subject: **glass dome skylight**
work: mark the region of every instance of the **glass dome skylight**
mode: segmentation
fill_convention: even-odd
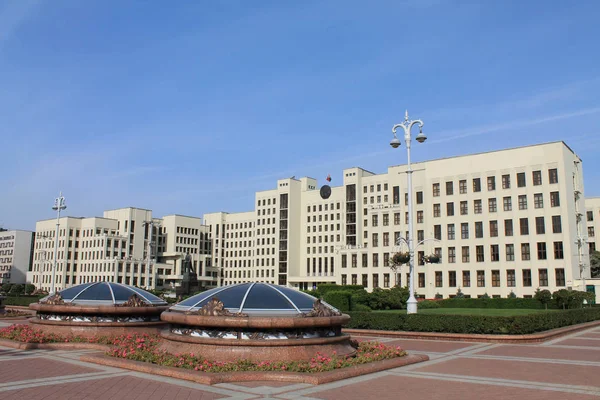
[[[81,305],[118,305],[124,303],[134,294],[138,295],[143,301],[150,305],[163,306],[168,304],[164,300],[144,290],[131,286],[110,282],[96,282],[92,283],[81,284],[58,292],[65,303],[69,303]],[[40,300],[42,304],[49,296]]]
[[[252,316],[294,316],[309,312],[313,309],[313,305],[317,298],[287,287],[261,283],[241,283],[217,288],[206,291],[191,297],[171,307],[169,311],[194,312],[201,308],[214,297],[218,298],[223,304],[225,309],[232,313],[242,313]]]

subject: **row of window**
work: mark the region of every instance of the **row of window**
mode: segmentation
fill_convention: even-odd
[[[445,287],[444,283],[447,283],[446,287],[458,287],[457,275],[457,271],[447,271],[447,281],[444,282],[443,271],[435,271],[434,279],[435,287],[440,288]],[[537,270],[538,274],[538,281],[536,287],[549,287],[549,282],[548,269],[542,268]],[[554,271],[555,287],[566,287],[565,272],[564,268],[556,268]],[[533,287],[532,273],[532,269],[525,269],[521,271],[521,279],[520,283],[522,287]],[[517,287],[516,270],[510,269],[505,271],[505,281],[507,287]],[[487,287],[486,270],[478,270],[476,273],[476,286],[482,288]],[[491,270],[491,287],[501,287],[501,270]],[[467,288],[471,287],[471,271],[462,271],[462,283],[461,287]],[[417,288],[426,288],[426,275],[423,271],[417,274]],[[390,273],[383,273],[383,287],[386,288],[390,287]],[[369,274],[361,274],[361,285],[365,287],[369,286]],[[371,274],[373,288],[379,288],[379,274]],[[395,280],[394,284],[398,285],[402,285],[401,274],[393,274]],[[352,285],[358,285],[358,274],[351,274],[350,276]],[[342,273],[341,278],[341,285],[348,285],[348,275]],[[408,284],[409,274],[406,274],[406,281]]]
[[[546,234],[546,219],[544,216],[534,217],[535,225],[535,234]],[[551,216],[551,233],[558,234],[562,233],[562,220],[560,215]],[[529,235],[530,231],[529,218],[525,217],[518,220],[519,226],[519,231],[520,235]],[[513,219],[504,219],[503,224],[504,236],[509,237],[514,235],[514,228]],[[489,221],[489,237],[499,237],[499,223],[496,219]],[[474,222],[475,234],[475,238],[484,238],[484,221]],[[469,222],[460,223],[460,229],[461,239],[469,239],[470,235]],[[447,233],[446,240],[455,240],[456,234],[455,224],[447,224],[446,231]],[[442,241],[442,225],[434,225],[434,238]]]
[[[542,170],[532,171],[532,176],[533,186],[538,186],[542,185]],[[558,174],[557,169],[548,169],[548,179],[550,184],[558,184]],[[501,178],[502,189],[511,189],[511,174],[503,174]],[[517,184],[518,188],[526,187],[526,174],[522,172],[516,174]],[[496,191],[496,176],[487,176],[487,187],[488,191]],[[445,195],[454,195],[454,181],[447,181],[445,184]],[[481,178],[475,178],[472,180],[473,192],[481,192]],[[459,180],[459,194],[467,194],[467,180]],[[440,183],[433,183],[432,188],[432,193],[434,197],[440,196]]]

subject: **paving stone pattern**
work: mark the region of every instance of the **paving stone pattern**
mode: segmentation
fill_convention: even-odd
[[[430,361],[318,386],[266,381],[221,384],[210,386],[78,361],[79,356],[96,352],[92,350],[19,350],[0,347],[0,400],[17,399],[45,400],[58,399],[150,399],[154,400],[181,399],[258,399],[262,398],[303,400],[326,399],[362,399],[394,400],[403,398],[436,400],[501,399],[556,400],[568,399],[572,400],[600,398],[600,327],[595,327],[544,343],[528,345],[476,343],[386,338],[355,337],[360,340],[378,340],[389,345],[400,346],[410,352],[430,355]]]

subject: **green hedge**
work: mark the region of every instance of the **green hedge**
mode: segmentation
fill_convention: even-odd
[[[42,298],[46,296],[44,295],[40,296],[7,296],[2,302],[2,304],[6,305],[21,306],[29,306],[29,304],[37,302]]]
[[[586,308],[588,309],[569,310],[518,316],[429,315],[423,314],[416,314],[412,315],[389,313],[350,312],[351,320],[346,327],[356,329],[366,329],[396,331],[434,332],[447,333],[484,334],[506,334],[513,335],[528,334],[596,320],[600,320],[600,308]]]
[[[323,296],[327,293],[333,291],[364,291],[364,287],[361,285],[346,285],[326,284],[322,284],[318,286],[316,291]]]
[[[327,303],[331,305],[341,311],[346,312],[350,311],[352,306],[352,291],[329,291],[323,296],[323,300]]]
[[[505,309],[543,309],[546,307],[539,301],[532,298],[491,298],[487,299],[471,298],[453,298],[436,301],[441,308],[482,308]],[[548,308],[557,308],[554,303],[548,304]]]

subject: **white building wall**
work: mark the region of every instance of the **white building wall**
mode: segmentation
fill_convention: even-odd
[[[0,232],[0,284],[7,283],[13,283],[22,284],[26,283],[27,273],[31,265],[31,261],[33,232],[29,231],[15,230],[5,231]]]

